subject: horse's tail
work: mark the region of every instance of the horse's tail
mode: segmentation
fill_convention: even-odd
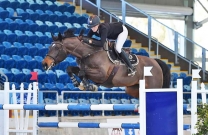
[[[163,72],[163,84],[162,88],[169,88],[170,87],[171,75],[170,70],[167,64],[161,60],[159,59],[155,59],[160,66]]]

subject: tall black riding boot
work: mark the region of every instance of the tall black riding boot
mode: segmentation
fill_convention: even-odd
[[[136,72],[135,68],[133,67],[127,55],[123,50],[120,54],[121,59],[122,59],[128,68],[129,69],[128,72],[128,76],[134,76]]]

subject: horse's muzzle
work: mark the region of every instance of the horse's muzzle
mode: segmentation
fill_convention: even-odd
[[[42,67],[45,71],[46,70],[49,68],[47,64],[48,63],[42,63]]]

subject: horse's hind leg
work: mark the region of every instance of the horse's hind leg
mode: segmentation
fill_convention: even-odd
[[[131,96],[136,97],[134,98],[139,98],[139,84],[138,84],[131,86],[127,86],[126,89],[126,93],[130,95]]]

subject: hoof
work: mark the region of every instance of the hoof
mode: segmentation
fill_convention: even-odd
[[[84,86],[85,85],[81,82],[79,86],[77,87],[81,90],[85,90]]]

